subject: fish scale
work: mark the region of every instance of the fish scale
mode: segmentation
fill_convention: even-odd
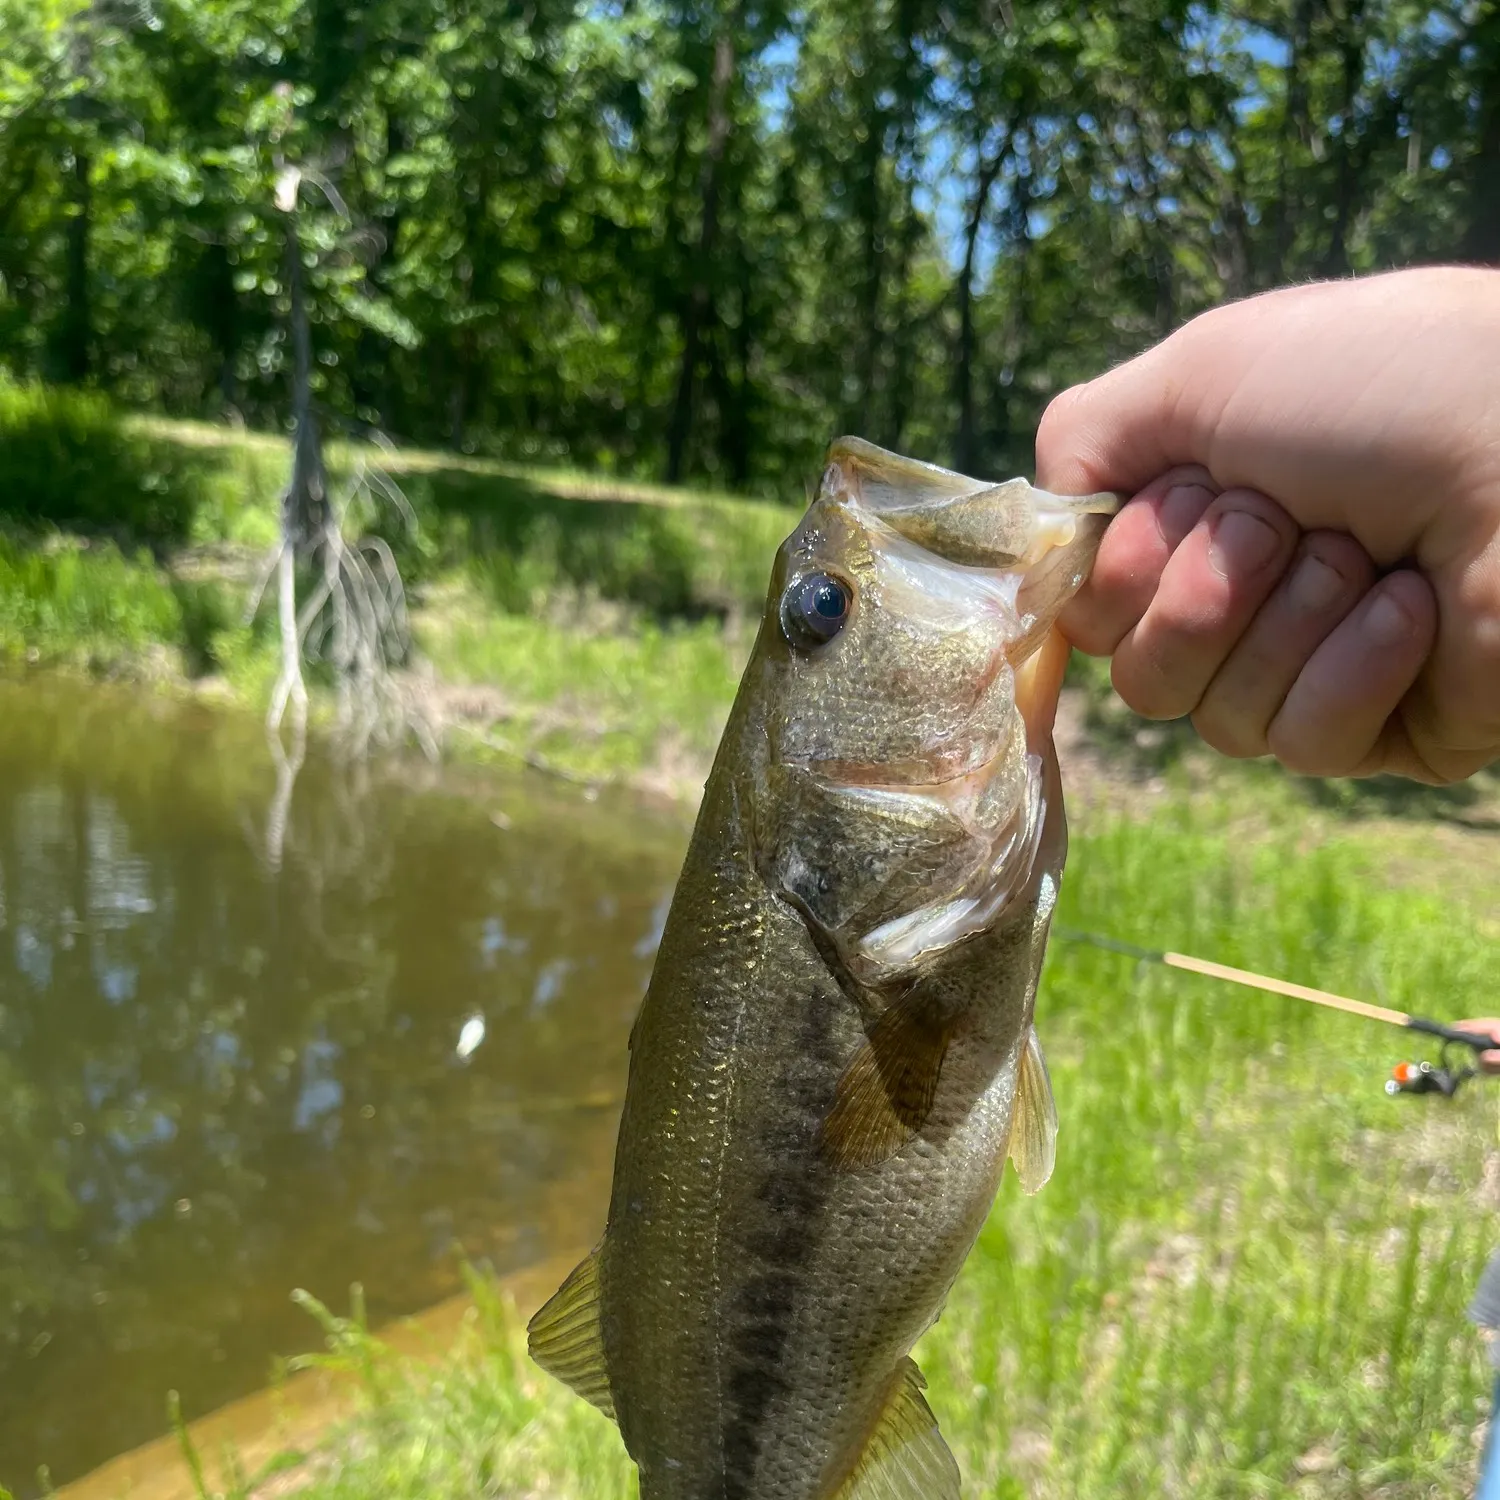
[[[536,1361],[615,1418],[640,1475],[641,1500],[954,1500],[960,1484],[909,1351],[937,1315],[989,1211],[1008,1152],[1031,1191],[1049,1175],[1057,1120],[1032,1023],[1035,989],[1067,843],[1050,725],[1066,656],[1050,623],[1087,570],[1115,497],[1055,498],[1016,481],[996,487],[843,439],[831,449],[818,495],[777,556],[761,629],[722,739],[634,1033],[607,1230],[600,1244],[531,1323]]]

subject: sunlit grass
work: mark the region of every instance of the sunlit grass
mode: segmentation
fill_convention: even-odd
[[[23,546],[0,536],[0,655],[95,665],[104,670],[159,645],[175,646],[183,641],[184,618],[181,600],[148,556],[128,557],[111,543],[81,545],[62,537],[43,547]]]
[[[1466,1495],[1485,1379],[1477,1337],[1461,1315],[1490,1247],[1489,1225],[1474,1211],[1497,1105],[1481,1085],[1459,1102],[1387,1099],[1381,1085],[1410,1040],[1384,1028],[1054,940],[1039,1016],[1062,1113],[1058,1174],[1041,1195],[1026,1200],[1011,1180],[922,1359],[932,1374],[935,1402],[976,1493],[997,1496],[1273,1495]],[[1200,954],[1360,995],[1377,987],[1397,1005],[1456,1018],[1489,1003],[1493,952],[1449,900],[1393,892],[1380,881],[1377,844],[1343,835],[1308,851],[1289,826],[1249,852],[1202,826],[1202,807],[1078,839],[1065,889],[1061,924]]]
[[[618,616],[608,625],[577,628],[542,617],[485,610],[472,604],[472,590],[460,588],[456,597],[418,617],[418,645],[444,682],[483,685],[494,696],[488,713],[469,725],[470,743],[508,757],[527,753],[574,775],[603,779],[682,756],[700,763],[710,756],[735,693],[743,654],[717,621],[667,623]]]
[[[1141,1496],[1453,1499],[1470,1494],[1487,1377],[1479,1340],[1462,1315],[1493,1237],[1491,1214],[1477,1210],[1487,1154],[1494,1149],[1497,1096],[1481,1083],[1455,1101],[1386,1098],[1382,1079],[1411,1044],[1400,1032],[1054,940],[1038,1013],[1061,1111],[1058,1171],[1040,1195],[1026,1199],[1010,1177],[940,1321],[916,1351],[972,1500],[1137,1500]],[[1391,890],[1379,880],[1380,844],[1346,833],[1307,851],[1291,820],[1250,849],[1199,810],[1169,809],[1147,825],[1125,821],[1077,836],[1058,922],[1068,927],[1199,952],[1348,992],[1368,993],[1377,981],[1392,1003],[1453,1018],[1493,1007],[1494,953],[1455,900]],[[309,1500],[524,1494],[603,1500],[635,1494],[612,1427],[524,1361],[519,1326],[486,1294],[464,1343],[436,1367],[374,1356],[348,1323],[332,1329],[339,1356],[366,1369],[367,1407],[304,1466]]]
[[[381,451],[382,464],[398,477],[447,470],[488,478],[532,484],[562,497],[669,505],[735,500],[721,491],[689,486],[670,486],[604,473],[561,466],[519,464],[441,450],[399,448]],[[233,449],[284,470],[288,440],[273,434],[236,430],[221,425],[131,414],[123,419],[125,429],[146,437],[197,449]],[[347,468],[354,457],[365,449],[334,437],[326,445],[330,463],[336,468]],[[254,493],[265,502],[274,492],[258,488]]]

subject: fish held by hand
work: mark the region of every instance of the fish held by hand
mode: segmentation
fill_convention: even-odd
[[[776,556],[763,622],[719,748],[632,1041],[607,1233],[530,1325],[532,1357],[615,1420],[640,1474],[641,1500],[955,1500],[960,1483],[909,1350],[938,1314],[989,1209],[1008,1155],[1030,1193],[1051,1175],[1058,1119],[1032,1020],[1036,985],[1067,845],[1052,725],[1068,651],[1053,622],[1086,575],[1119,496],[1053,497],[1020,480],[989,484],[844,438],[831,447],[815,500]]]

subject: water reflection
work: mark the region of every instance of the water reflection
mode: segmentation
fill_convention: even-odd
[[[162,1430],[163,1392],[179,1388],[192,1416],[262,1382],[272,1354],[308,1346],[310,1330],[287,1296],[298,1285],[342,1307],[350,1280],[364,1280],[376,1319],[420,1308],[454,1287],[453,1243],[510,1268],[597,1229],[631,1022],[659,934],[684,832],[627,807],[581,803],[528,780],[419,787],[392,779],[354,795],[333,768],[310,758],[299,783],[276,876],[258,853],[274,774],[254,724],[90,688],[0,683],[0,1483],[27,1493],[42,1462],[59,1482]]]

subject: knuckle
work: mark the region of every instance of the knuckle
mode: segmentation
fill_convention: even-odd
[[[1131,710],[1143,718],[1160,721],[1179,719],[1192,712],[1197,702],[1196,695],[1189,696],[1184,692],[1180,675],[1162,672],[1154,665],[1141,661],[1138,653],[1121,650],[1114,656],[1111,678],[1115,691]]]
[[[1279,503],[1258,491],[1238,488],[1225,491],[1218,496],[1210,507],[1206,519],[1213,521],[1230,512],[1238,512],[1251,515],[1271,526],[1283,543],[1289,543],[1301,533],[1298,523]]]
[[[1066,613],[1059,621],[1059,628],[1072,646],[1085,655],[1093,657],[1105,657],[1111,655],[1123,632],[1111,629],[1109,622],[1100,617],[1097,611]]]
[[[1204,508],[1221,493],[1221,488],[1204,465],[1191,463],[1178,465],[1155,478],[1141,490],[1132,500],[1158,503],[1173,490],[1181,489],[1202,491],[1205,497]]]
[[[1098,434],[1091,431],[1087,408],[1089,404],[1088,386],[1073,386],[1053,398],[1044,411],[1038,424],[1035,441],[1037,483],[1045,488],[1082,493],[1108,487],[1105,456],[1099,451]]]
[[[1058,426],[1067,427],[1070,417],[1074,416],[1086,390],[1085,384],[1079,384],[1067,388],[1052,398],[1044,410],[1038,426],[1037,437],[1038,443],[1045,437],[1055,437]]]
[[[1233,712],[1228,705],[1210,693],[1192,714],[1192,723],[1200,738],[1212,749],[1230,758],[1249,759],[1264,755],[1267,748],[1264,730],[1246,715]]]
[[[1375,564],[1364,547],[1353,537],[1345,533],[1319,530],[1308,533],[1303,539],[1298,552],[1298,560],[1304,556],[1313,557],[1338,573],[1351,590],[1362,592],[1370,586],[1375,576]]]
[[[1202,593],[1191,586],[1204,570],[1196,566],[1187,577],[1179,568],[1151,600],[1143,621],[1143,645],[1147,645],[1163,676],[1173,677],[1192,667],[1201,671],[1197,663],[1206,656],[1224,656],[1238,634],[1229,606],[1221,599],[1204,598],[1210,583]],[[1220,663],[1216,659],[1211,668],[1216,671]]]
[[[1267,732],[1267,746],[1269,751],[1286,770],[1295,775],[1310,777],[1332,777],[1349,775],[1356,767],[1360,758],[1338,747],[1319,743],[1301,732],[1273,721]]]

